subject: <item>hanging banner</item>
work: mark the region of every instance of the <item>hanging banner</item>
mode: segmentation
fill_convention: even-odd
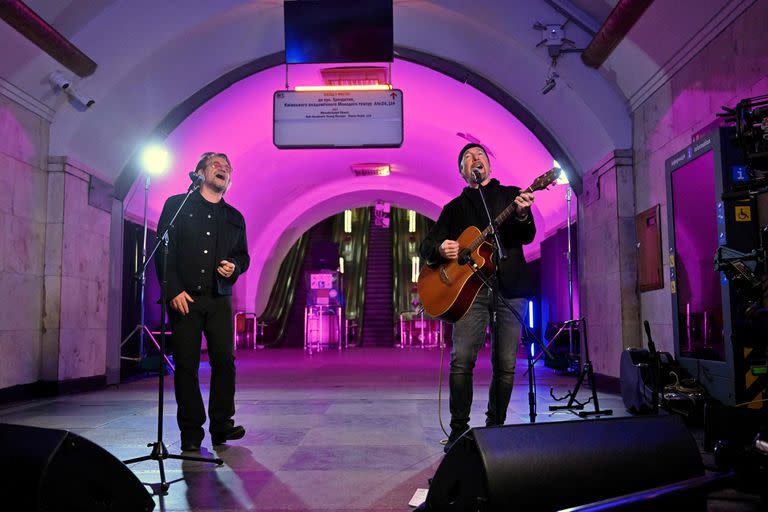
[[[273,128],[273,141],[276,147],[283,149],[300,148],[349,148],[372,147],[400,147],[403,141],[403,122],[402,91],[396,89],[383,91],[278,91],[274,93]]]

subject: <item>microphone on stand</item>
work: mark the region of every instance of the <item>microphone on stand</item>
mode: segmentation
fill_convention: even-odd
[[[482,183],[483,179],[482,173],[480,169],[481,168],[476,167],[472,168],[471,172],[473,177],[476,184],[478,184]]]
[[[188,174],[192,182],[191,188],[192,187],[197,187],[201,186],[204,180],[203,176],[195,172],[191,172]]]

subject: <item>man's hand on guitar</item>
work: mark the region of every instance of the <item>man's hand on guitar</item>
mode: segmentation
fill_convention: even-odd
[[[516,213],[517,219],[521,221],[527,220],[530,214],[530,208],[534,200],[533,194],[529,192],[522,192],[516,197],[514,201],[517,206]]]
[[[459,250],[459,242],[452,240],[445,240],[439,247],[439,252],[442,257],[448,259],[452,260],[458,258]]]

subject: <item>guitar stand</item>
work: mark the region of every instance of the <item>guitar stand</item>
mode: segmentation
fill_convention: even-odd
[[[550,394],[555,401],[569,400],[566,405],[553,405],[549,406],[549,411],[566,410],[578,410],[578,416],[584,418],[591,416],[613,415],[613,411],[609,409],[600,409],[594,377],[593,367],[589,355],[588,344],[586,330],[586,326],[583,319],[568,321],[571,322],[580,322],[583,333],[584,344],[585,362],[574,390],[559,398],[554,395],[552,387],[550,390]],[[591,397],[585,402],[579,402],[576,398],[581,387],[584,382],[585,376],[588,380],[588,384],[591,389]],[[594,404],[594,411],[583,411],[584,407],[591,402]]]
[[[555,335],[546,343],[541,342],[537,339],[533,340],[540,344],[541,351],[533,357],[528,369],[524,373],[525,376],[531,369],[542,357],[546,356],[552,359],[556,358],[550,350],[551,346],[556,342],[560,334],[567,328],[572,329],[572,324],[578,323],[578,320],[570,320],[564,322],[562,327],[559,328]],[[569,355],[569,360],[573,359],[576,356],[571,349]],[[570,370],[571,365],[569,362],[569,369],[567,373],[575,373],[575,370],[572,372]],[[576,366],[578,369],[578,364]]]

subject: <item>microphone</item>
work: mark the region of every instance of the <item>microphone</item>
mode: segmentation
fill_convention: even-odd
[[[198,186],[201,185],[204,180],[203,176],[198,174],[195,172],[191,172],[190,171],[189,176],[194,186]]]
[[[474,179],[475,183],[479,184],[482,183],[483,179],[482,173],[480,169],[481,168],[476,167],[472,168],[471,172]]]
[[[656,348],[651,336],[650,327],[649,323],[646,319],[644,322],[644,327],[648,340],[649,353],[653,356],[656,352]]]

